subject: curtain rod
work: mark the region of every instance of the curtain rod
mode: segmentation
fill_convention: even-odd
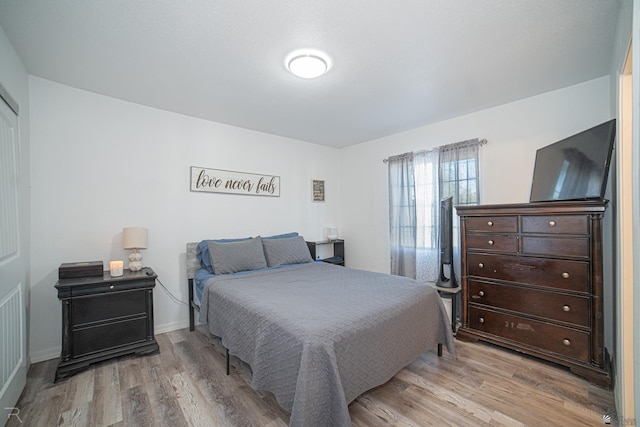
[[[484,145],[488,143],[488,140],[485,138],[483,138],[479,140],[479,142],[480,146]],[[384,160],[383,158],[383,163],[388,163],[389,159],[390,158],[385,158]],[[441,148],[447,145],[441,145],[443,146],[439,146],[433,149],[432,150]],[[404,153],[400,155],[408,154],[410,153]],[[467,142],[465,141],[460,141],[463,142]],[[449,145],[451,144],[446,144]]]

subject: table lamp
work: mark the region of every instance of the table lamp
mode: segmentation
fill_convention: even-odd
[[[338,231],[336,227],[328,227],[327,235],[327,239],[330,241],[336,241],[338,238]]]
[[[125,227],[123,230],[123,249],[134,249],[129,256],[129,269],[132,271],[138,271],[143,267],[142,262],[142,255],[136,250],[141,249],[146,249],[148,242],[148,229],[143,227]]]

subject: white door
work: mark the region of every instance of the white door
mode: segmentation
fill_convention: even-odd
[[[2,426],[10,417],[19,416],[20,408],[15,407],[26,381],[26,295],[25,291],[26,265],[21,246],[21,221],[28,221],[27,213],[21,212],[21,198],[29,195],[20,193],[21,179],[27,179],[21,176],[19,142],[18,119],[16,114],[0,96],[0,421]]]

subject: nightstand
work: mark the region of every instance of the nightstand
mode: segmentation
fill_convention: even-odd
[[[313,241],[306,241],[311,255],[314,260],[327,262],[332,264],[344,266],[345,264],[344,258],[345,254],[344,249],[344,240],[339,239],[335,240]],[[325,245],[332,245],[333,255],[330,257],[322,259],[319,258],[318,247]]]
[[[88,368],[90,364],[129,354],[144,355],[159,352],[159,347],[154,336],[153,311],[153,290],[157,276],[149,267],[135,272],[126,269],[121,277],[112,277],[106,270],[102,276],[58,280],[55,286],[62,304],[62,349],[59,363],[55,376],[56,382]]]

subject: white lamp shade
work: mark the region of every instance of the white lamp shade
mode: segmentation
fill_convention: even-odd
[[[143,227],[124,227],[123,230],[123,249],[143,249],[147,248],[148,240],[148,229]]]

